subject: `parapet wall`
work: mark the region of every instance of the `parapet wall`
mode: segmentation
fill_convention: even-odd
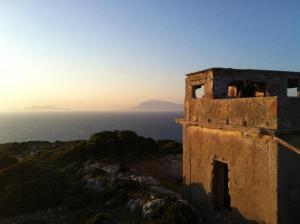
[[[278,97],[265,97],[263,98],[250,98],[228,99],[193,99],[185,101],[185,121],[196,121],[202,123],[207,123],[220,124],[225,125],[223,124],[261,128],[272,129],[277,130],[277,125]]]

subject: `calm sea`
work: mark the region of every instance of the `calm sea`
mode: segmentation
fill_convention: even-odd
[[[6,113],[0,114],[0,143],[29,141],[34,140],[42,140],[53,141],[60,140],[64,141],[68,140],[87,139],[94,133],[106,130],[133,130],[138,134],[147,137],[151,137],[155,139],[171,139],[181,141],[182,137],[182,131],[181,126],[175,124],[175,118],[184,116],[182,112],[55,112],[51,113],[41,112],[42,113],[35,112],[33,113],[18,113],[8,114]]]

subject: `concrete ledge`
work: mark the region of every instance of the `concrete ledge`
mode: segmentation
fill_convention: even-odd
[[[277,130],[263,128],[257,127],[242,126],[238,125],[225,124],[211,123],[205,122],[191,121],[187,121],[183,119],[185,118],[176,118],[175,121],[177,124],[184,125],[189,126],[187,125],[198,126],[204,128],[219,129],[226,130],[230,130],[242,132],[249,132],[257,134],[267,135],[276,136],[277,134]]]

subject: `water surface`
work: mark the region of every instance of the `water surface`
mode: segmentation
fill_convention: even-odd
[[[183,112],[35,112],[33,113],[4,113],[0,114],[0,143],[29,141],[32,140],[43,140],[52,141],[61,140],[63,141],[81,139],[88,139],[89,136],[94,133],[105,130],[134,130],[137,134],[156,139],[173,139],[181,142],[181,127],[175,123],[175,117],[183,117]]]

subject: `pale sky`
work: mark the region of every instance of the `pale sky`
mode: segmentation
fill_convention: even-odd
[[[121,110],[129,108],[142,101],[153,99],[158,99],[182,103],[184,96],[184,74],[211,67],[251,68],[300,71],[300,0],[255,0],[251,1],[229,0],[191,0],[185,1],[171,0],[41,0],[0,0],[0,110],[18,110],[27,107],[53,105],[60,108],[69,108],[73,110]]]

